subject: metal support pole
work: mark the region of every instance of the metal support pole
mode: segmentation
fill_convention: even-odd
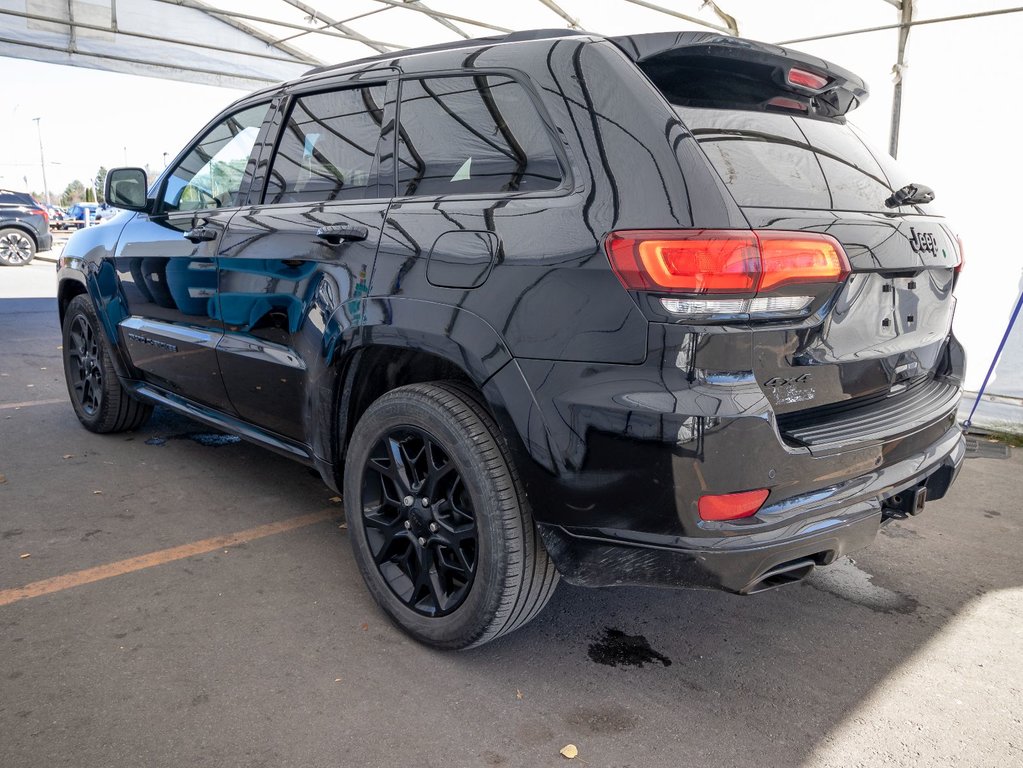
[[[890,143],[889,154],[896,159],[898,151],[905,62],[905,52],[914,10],[913,0],[902,0],[900,9],[900,22],[899,35],[897,61],[893,69],[895,76],[895,86],[894,84],[890,135]]]
[[[33,119],[36,123],[37,127],[37,133],[39,141],[40,157],[45,200],[47,205],[51,204],[48,188],[45,170],[45,163],[42,138],[41,137],[40,116]]]

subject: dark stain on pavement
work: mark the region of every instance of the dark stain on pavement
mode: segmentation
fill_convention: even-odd
[[[613,667],[622,666],[642,666],[659,662],[666,668],[672,664],[671,659],[652,649],[646,638],[641,635],[629,635],[617,629],[605,628],[603,636],[589,645],[588,654],[590,659],[597,663]]]

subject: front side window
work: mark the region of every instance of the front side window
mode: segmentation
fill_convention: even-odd
[[[371,188],[376,188],[375,161],[382,120],[385,91],[385,85],[372,85],[307,95],[295,99],[271,165],[264,204],[274,204],[359,199],[372,195]]]
[[[401,84],[400,123],[398,142],[398,196],[419,196],[529,192],[556,189],[562,182],[562,172],[547,128],[524,87],[505,75],[476,75],[405,80]]]
[[[176,168],[167,181],[162,200],[162,208],[166,211],[191,211],[240,205],[239,194],[244,173],[261,126],[268,110],[268,104],[260,104],[236,113],[224,119],[206,134]]]

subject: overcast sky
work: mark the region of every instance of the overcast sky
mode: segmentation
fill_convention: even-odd
[[[965,240],[968,265],[959,293],[965,321],[957,320],[974,356],[970,379],[976,378],[998,339],[994,327],[1001,323],[1019,288],[1023,255],[997,209],[1013,203],[1023,169],[1023,152],[1019,147],[1021,107],[1014,86],[1023,67],[1023,13],[913,28],[908,49],[900,159],[912,172],[913,178],[936,189],[939,209],[948,215]],[[219,110],[244,93],[228,89],[0,57],[0,80],[4,85],[0,119],[0,186],[42,191],[35,117],[40,117],[50,192],[58,195],[72,179],[89,180],[100,166],[145,165],[161,170],[165,152],[172,156]],[[884,0],[718,0],[718,5],[738,19],[742,36],[773,42],[804,36],[898,22],[897,10]],[[851,118],[880,147],[887,148],[896,32],[888,31],[793,45],[859,73],[871,87],[871,98]],[[683,22],[618,0],[558,0],[586,29],[613,34],[695,28]],[[538,1],[431,0],[432,7],[514,28],[565,26],[563,21]],[[401,44],[432,43],[453,37],[444,27],[407,11],[377,14],[351,24],[369,37]],[[1017,0],[917,0],[917,19],[1021,5]],[[355,43],[306,35],[297,41],[323,60],[341,61],[373,52]],[[280,0],[210,0],[211,5],[257,13],[281,8]],[[697,0],[656,0],[659,4],[715,22],[715,16]],[[371,0],[343,3],[318,1],[322,9],[344,7],[346,16],[377,5]]]

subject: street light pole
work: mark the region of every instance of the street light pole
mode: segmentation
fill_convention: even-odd
[[[47,206],[51,204],[46,177],[45,168],[45,163],[42,138],[41,137],[40,116],[33,119],[37,125],[37,133],[39,141],[40,153],[40,158],[45,199]]]

